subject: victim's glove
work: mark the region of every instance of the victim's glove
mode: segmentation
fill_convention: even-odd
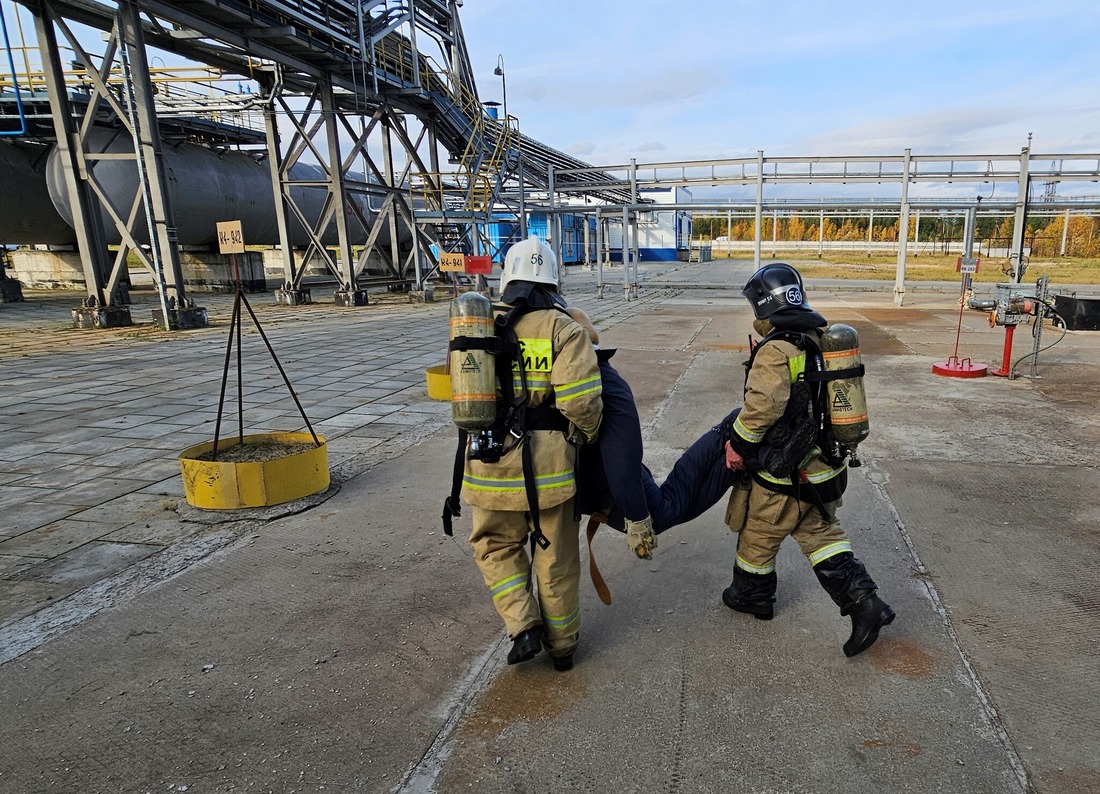
[[[652,551],[657,548],[657,538],[654,532],[652,518],[648,516],[640,521],[625,520],[627,544],[639,559],[652,559]]]

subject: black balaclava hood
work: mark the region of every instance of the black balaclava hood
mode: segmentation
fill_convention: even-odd
[[[514,306],[525,304],[531,309],[565,308],[566,304],[565,300],[549,287],[540,283],[520,280],[511,280],[501,295],[501,300],[508,305]]]
[[[819,313],[811,309],[785,308],[772,313],[767,319],[776,330],[802,333],[817,328],[823,328],[828,325],[827,320]]]

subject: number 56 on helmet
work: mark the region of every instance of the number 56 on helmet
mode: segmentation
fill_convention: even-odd
[[[530,237],[513,245],[506,254],[499,288],[502,294],[510,281],[523,281],[543,284],[551,287],[556,291],[559,285],[559,268],[557,258],[551,248],[542,240],[536,237]]]

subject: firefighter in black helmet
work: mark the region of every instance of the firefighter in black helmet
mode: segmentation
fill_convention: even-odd
[[[796,269],[784,262],[763,266],[747,282],[741,294],[749,301],[755,315],[754,330],[763,338],[747,360],[743,408],[728,428],[727,464],[732,470],[745,472],[741,487],[734,487],[726,522],[739,535],[733,581],[721,596],[728,608],[766,620],[772,618],[776,587],[775,559],[782,541],[789,535],[795,539],[810,562],[821,585],[852,623],[852,634],[842,650],[849,657],[862,652],[875,642],[881,629],[893,621],[896,613],[877,594],[877,586],[863,564],[853,554],[851,543],[835,515],[847,482],[847,465],[843,457],[831,454],[825,439],[817,438],[791,472],[776,473],[761,466],[778,428],[807,427],[806,413],[821,415],[824,407],[812,404],[825,392],[808,388],[805,373],[823,370],[820,358],[820,338],[829,323],[806,302],[802,278]]]

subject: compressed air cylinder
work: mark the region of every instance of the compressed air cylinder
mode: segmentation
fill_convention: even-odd
[[[826,381],[828,400],[828,410],[835,439],[843,445],[854,447],[869,435],[869,422],[862,374]],[[824,334],[820,343],[826,371],[850,370],[861,367],[861,356],[857,331],[849,325],[833,324]]]
[[[486,349],[457,350],[453,346],[449,354],[449,365],[452,394],[452,417],[455,425],[468,430],[480,430],[492,425],[496,416],[495,356]],[[453,343],[458,337],[485,338],[494,336],[493,309],[489,299],[475,292],[467,292],[452,301],[450,311],[450,339]]]

